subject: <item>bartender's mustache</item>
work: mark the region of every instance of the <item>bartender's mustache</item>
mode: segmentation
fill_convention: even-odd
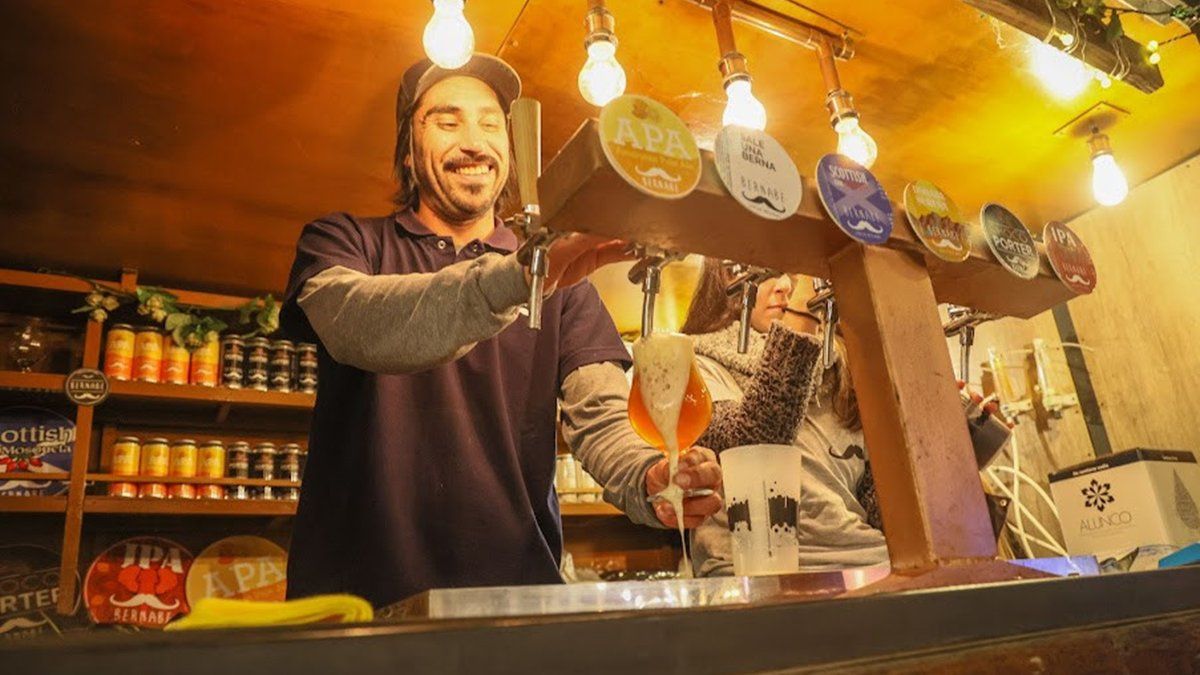
[[[499,160],[488,155],[481,155],[477,157],[459,157],[445,161],[442,168],[446,171],[455,171],[466,167],[483,164],[487,166],[491,169],[498,172],[499,166]]]

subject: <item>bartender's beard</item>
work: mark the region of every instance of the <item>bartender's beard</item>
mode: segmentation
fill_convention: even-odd
[[[484,217],[491,212],[500,198],[508,176],[508,167],[506,163],[488,158],[493,167],[494,179],[490,184],[474,185],[454,184],[451,174],[455,161],[415,161],[414,172],[420,204],[431,210],[448,223],[469,223]],[[420,156],[414,152],[414,158]]]

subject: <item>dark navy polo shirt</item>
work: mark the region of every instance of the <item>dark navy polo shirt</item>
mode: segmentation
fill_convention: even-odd
[[[628,355],[592,284],[585,282],[560,290],[545,301],[542,330],[529,330],[524,316],[456,361],[411,374],[376,374],[335,362],[323,347],[319,351],[319,389],[310,433],[309,454],[289,555],[288,597],[338,592],[354,593],[379,607],[432,588],[556,583],[563,536],[554,484],[556,443],[556,401],[565,376],[583,365],[611,360],[629,366]],[[300,238],[280,321],[293,339],[320,342],[295,299],[307,280],[327,268],[340,266],[368,274],[428,273],[487,252],[509,253],[517,247],[517,237],[501,224],[486,240],[472,242],[457,253],[450,238],[435,236],[408,210],[390,217],[362,218],[336,213],[306,225]]]

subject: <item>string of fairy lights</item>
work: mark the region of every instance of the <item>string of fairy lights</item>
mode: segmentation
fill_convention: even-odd
[[[1070,25],[1053,27],[1045,39],[1031,44],[1031,68],[1053,93],[1063,98],[1073,97],[1093,79],[1105,88],[1128,74],[1131,64],[1123,62],[1107,74],[1083,63],[1081,55],[1087,44],[1077,17]],[[600,108],[624,94],[627,82],[626,72],[616,57],[618,44],[614,17],[602,0],[588,0],[584,46],[588,58],[578,74],[578,89],[585,102]],[[768,111],[754,93],[746,58],[735,49],[727,3],[714,3],[712,9],[721,52],[719,65],[726,97],[722,126],[735,125],[764,131]],[[850,94],[841,88],[829,41],[818,40],[816,46],[827,90],[826,102],[831,124],[838,137],[837,151],[869,169],[878,157],[878,144],[864,129]],[[432,63],[451,70],[465,65],[474,51],[474,33],[464,14],[465,0],[431,0],[435,10],[423,33],[423,46]],[[1128,193],[1128,181],[1114,157],[1109,137],[1094,127],[1088,141],[1093,165],[1092,184],[1094,199],[1105,207],[1121,203]],[[1189,32],[1162,42],[1147,42],[1143,57],[1153,66],[1161,62],[1161,47],[1193,34]],[[1193,27],[1200,21],[1200,9],[1185,7],[1170,10],[1172,16]],[[1141,10],[1100,6],[1104,16],[1119,26],[1120,16],[1125,13],[1152,14]]]

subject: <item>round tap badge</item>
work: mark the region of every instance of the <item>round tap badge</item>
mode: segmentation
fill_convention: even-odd
[[[68,630],[77,630],[85,625],[75,615],[78,608],[78,595],[74,599],[71,612],[67,617],[57,614],[61,556],[56,552],[36,545],[18,544],[0,546],[0,640],[58,634]]]
[[[75,423],[55,412],[41,408],[18,406],[0,410],[0,496],[48,496],[63,493],[67,488],[67,481],[35,480],[5,480],[5,473],[19,473],[32,474],[69,472],[76,433]]]
[[[698,183],[701,173],[700,154],[691,133],[680,119],[664,105],[647,97],[636,95],[625,95],[613,100],[601,110],[599,124],[601,144],[606,157],[617,173],[637,189],[652,196],[668,199],[679,199],[690,193]]]
[[[970,256],[970,245],[968,237],[968,227],[957,206],[944,192],[931,182],[919,180],[907,185],[904,194],[904,202],[908,221],[922,243],[939,258],[952,262],[962,262]]]
[[[123,541],[109,548],[92,563],[84,582],[84,599],[92,621],[99,624],[121,624],[160,629],[177,616],[189,612],[184,582],[193,559],[191,553],[175,542],[155,537],[140,537]]]
[[[1090,294],[1095,288],[1097,281],[1097,274],[1089,252],[1080,238],[1064,224],[1052,220],[1044,227],[1043,240],[1050,263],[1056,274],[1069,289],[1078,294]]]
[[[828,154],[820,159],[816,169],[818,189],[824,207],[836,224],[849,236],[863,243],[873,245],[885,243],[889,237],[893,226],[893,211],[891,203],[878,180],[865,168],[850,158],[837,154]]]
[[[981,222],[987,243],[992,252],[1011,273],[1023,279],[1032,279],[1037,276],[1039,268],[1039,257],[1034,239],[1023,223],[1008,209],[998,204],[990,203],[984,206],[981,212]]]
[[[772,137],[761,131],[730,125],[723,128],[716,137],[714,147],[714,159],[720,178],[727,189],[736,200],[753,213],[771,220],[784,220],[796,212],[801,202],[803,192],[801,178],[796,166],[782,146]]]
[[[186,589],[189,604],[194,605],[199,599],[209,597],[261,601],[284,601],[286,593],[287,554],[280,546],[264,538],[253,536],[233,536],[218,541],[205,548],[194,561],[187,576]]]

